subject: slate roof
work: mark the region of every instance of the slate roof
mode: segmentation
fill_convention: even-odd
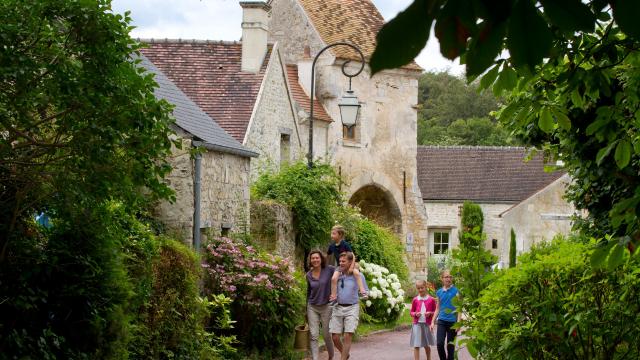
[[[291,91],[293,99],[309,114],[310,112],[310,96],[306,94],[299,82],[297,65],[286,65],[287,75],[289,82],[289,87]],[[329,122],[333,121],[316,97],[314,101],[314,119]]]
[[[173,114],[179,127],[203,141],[205,147],[216,150],[235,154],[246,157],[256,157],[258,154],[246,148],[224,130],[192,101],[155,66],[144,55],[140,57],[141,61],[139,65],[155,75],[154,79],[159,86],[154,91],[155,96],[160,99],[163,99],[174,105]]]
[[[375,6],[370,0],[298,0],[325,44],[331,44],[337,42],[345,41],[358,46],[367,60],[371,57],[376,45],[376,35],[384,24],[384,19]],[[338,46],[331,49],[338,58],[360,61],[360,56],[353,50],[344,46]],[[421,71],[422,69],[414,61],[402,68]]]
[[[261,69],[257,74],[241,71],[241,59],[242,47],[241,42],[185,40],[141,40],[149,45],[140,51],[192,100],[224,129],[239,142],[243,142],[258,93],[264,77],[270,56],[272,46],[270,44]]]
[[[520,147],[480,147],[458,146],[445,147],[435,146],[418,146],[417,153],[417,166],[418,182],[424,200],[450,200],[459,201],[470,200],[478,202],[520,202],[564,175],[564,171],[545,172],[542,155],[536,156],[528,162],[524,162],[526,150]]]

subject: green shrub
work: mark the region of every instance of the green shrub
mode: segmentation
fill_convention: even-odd
[[[294,327],[301,322],[304,305],[303,281],[302,274],[295,274],[289,260],[267,254],[243,243],[226,238],[217,238],[207,245],[205,255],[207,272],[206,287],[208,292],[225,294],[233,299],[232,308],[232,316],[235,321],[234,333],[243,344],[243,350],[257,350],[266,356],[286,353],[291,346]]]
[[[450,269],[454,266],[454,262],[450,254],[448,254],[442,257],[430,256],[427,261],[427,281],[432,284],[435,289],[439,289],[442,285],[442,281],[440,276],[441,272],[445,269]],[[411,284],[414,288],[415,288],[415,284]]]
[[[469,337],[469,347],[472,352],[478,352],[483,359],[632,359],[640,357],[640,344],[638,340],[640,304],[637,300],[640,295],[640,265],[636,256],[624,265],[607,271],[592,268],[590,264],[591,249],[590,245],[566,241],[557,241],[552,244],[534,247],[531,253],[520,255],[518,266],[507,270],[483,292],[479,307],[466,332]]]
[[[478,226],[479,230],[479,234],[483,232],[483,223],[484,219],[483,214],[481,207],[477,204],[473,202],[469,201],[465,201],[463,205],[461,217],[461,222],[460,241],[461,245],[464,245],[466,241],[473,241],[475,238],[465,238],[464,234],[471,231]],[[478,246],[478,243],[469,243],[468,246]]]
[[[335,215],[336,221],[345,227],[347,241],[350,242],[357,257],[358,261],[363,260],[370,263],[379,264],[398,276],[401,281],[408,281],[408,269],[404,257],[404,249],[400,240],[389,230],[378,225],[374,222],[361,215],[356,209],[350,206],[339,208]]]
[[[0,342],[3,356],[11,358],[58,359],[66,358],[81,359],[120,359],[126,357],[127,330],[128,326],[127,307],[131,294],[131,287],[127,277],[120,248],[126,239],[124,231],[118,226],[117,213],[108,205],[54,219],[55,225],[50,231],[33,225],[21,240],[10,243],[5,261],[0,262]]]
[[[202,271],[196,255],[190,248],[174,240],[168,239],[155,240],[159,245],[157,254],[150,263],[151,276],[149,285],[145,280],[149,280],[148,276],[139,277],[139,283],[146,284],[137,287],[145,290],[138,294],[138,306],[133,326],[133,338],[129,345],[130,357],[135,359],[168,358],[213,359],[215,354],[211,345],[210,335],[204,330],[207,319],[209,302],[199,296],[199,283],[202,277]],[[138,260],[146,260],[146,255]],[[138,267],[130,267],[132,271]],[[145,289],[147,284],[151,289]]]
[[[272,199],[291,207],[293,213],[297,244],[308,250],[315,246],[324,246],[330,238],[329,234],[333,223],[332,211],[341,201],[339,186],[340,180],[332,167],[328,164],[315,163],[313,168],[309,169],[306,163],[302,161],[282,167],[278,173],[264,173],[256,180],[251,189],[252,197],[258,199]]]
[[[515,267],[516,265],[516,255],[517,251],[516,236],[514,229],[512,228],[510,232],[510,238],[509,259],[509,267]]]
[[[463,295],[461,307],[472,315],[478,305],[481,292],[490,284],[494,276],[491,270],[491,265],[497,261],[497,257],[492,255],[491,251],[485,249],[483,245],[486,239],[486,234],[480,232],[479,227],[475,227],[470,231],[463,234],[464,241],[462,242],[460,247],[452,250],[452,258],[454,262],[451,272],[454,277],[456,285]]]

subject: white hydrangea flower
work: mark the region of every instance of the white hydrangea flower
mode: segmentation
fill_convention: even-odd
[[[368,299],[365,303],[366,307],[370,307],[372,304],[373,303],[369,300]]]

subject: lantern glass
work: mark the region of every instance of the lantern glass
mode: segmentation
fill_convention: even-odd
[[[356,96],[352,90],[348,90],[344,94],[339,101],[338,105],[340,109],[341,120],[344,126],[351,127],[355,125],[358,119],[359,111],[361,106]]]

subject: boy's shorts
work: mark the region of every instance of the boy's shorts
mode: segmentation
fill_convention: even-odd
[[[354,333],[358,327],[359,317],[359,312],[360,308],[359,304],[355,304],[346,306],[336,304],[333,308],[332,314],[329,325],[329,329],[331,334]]]

